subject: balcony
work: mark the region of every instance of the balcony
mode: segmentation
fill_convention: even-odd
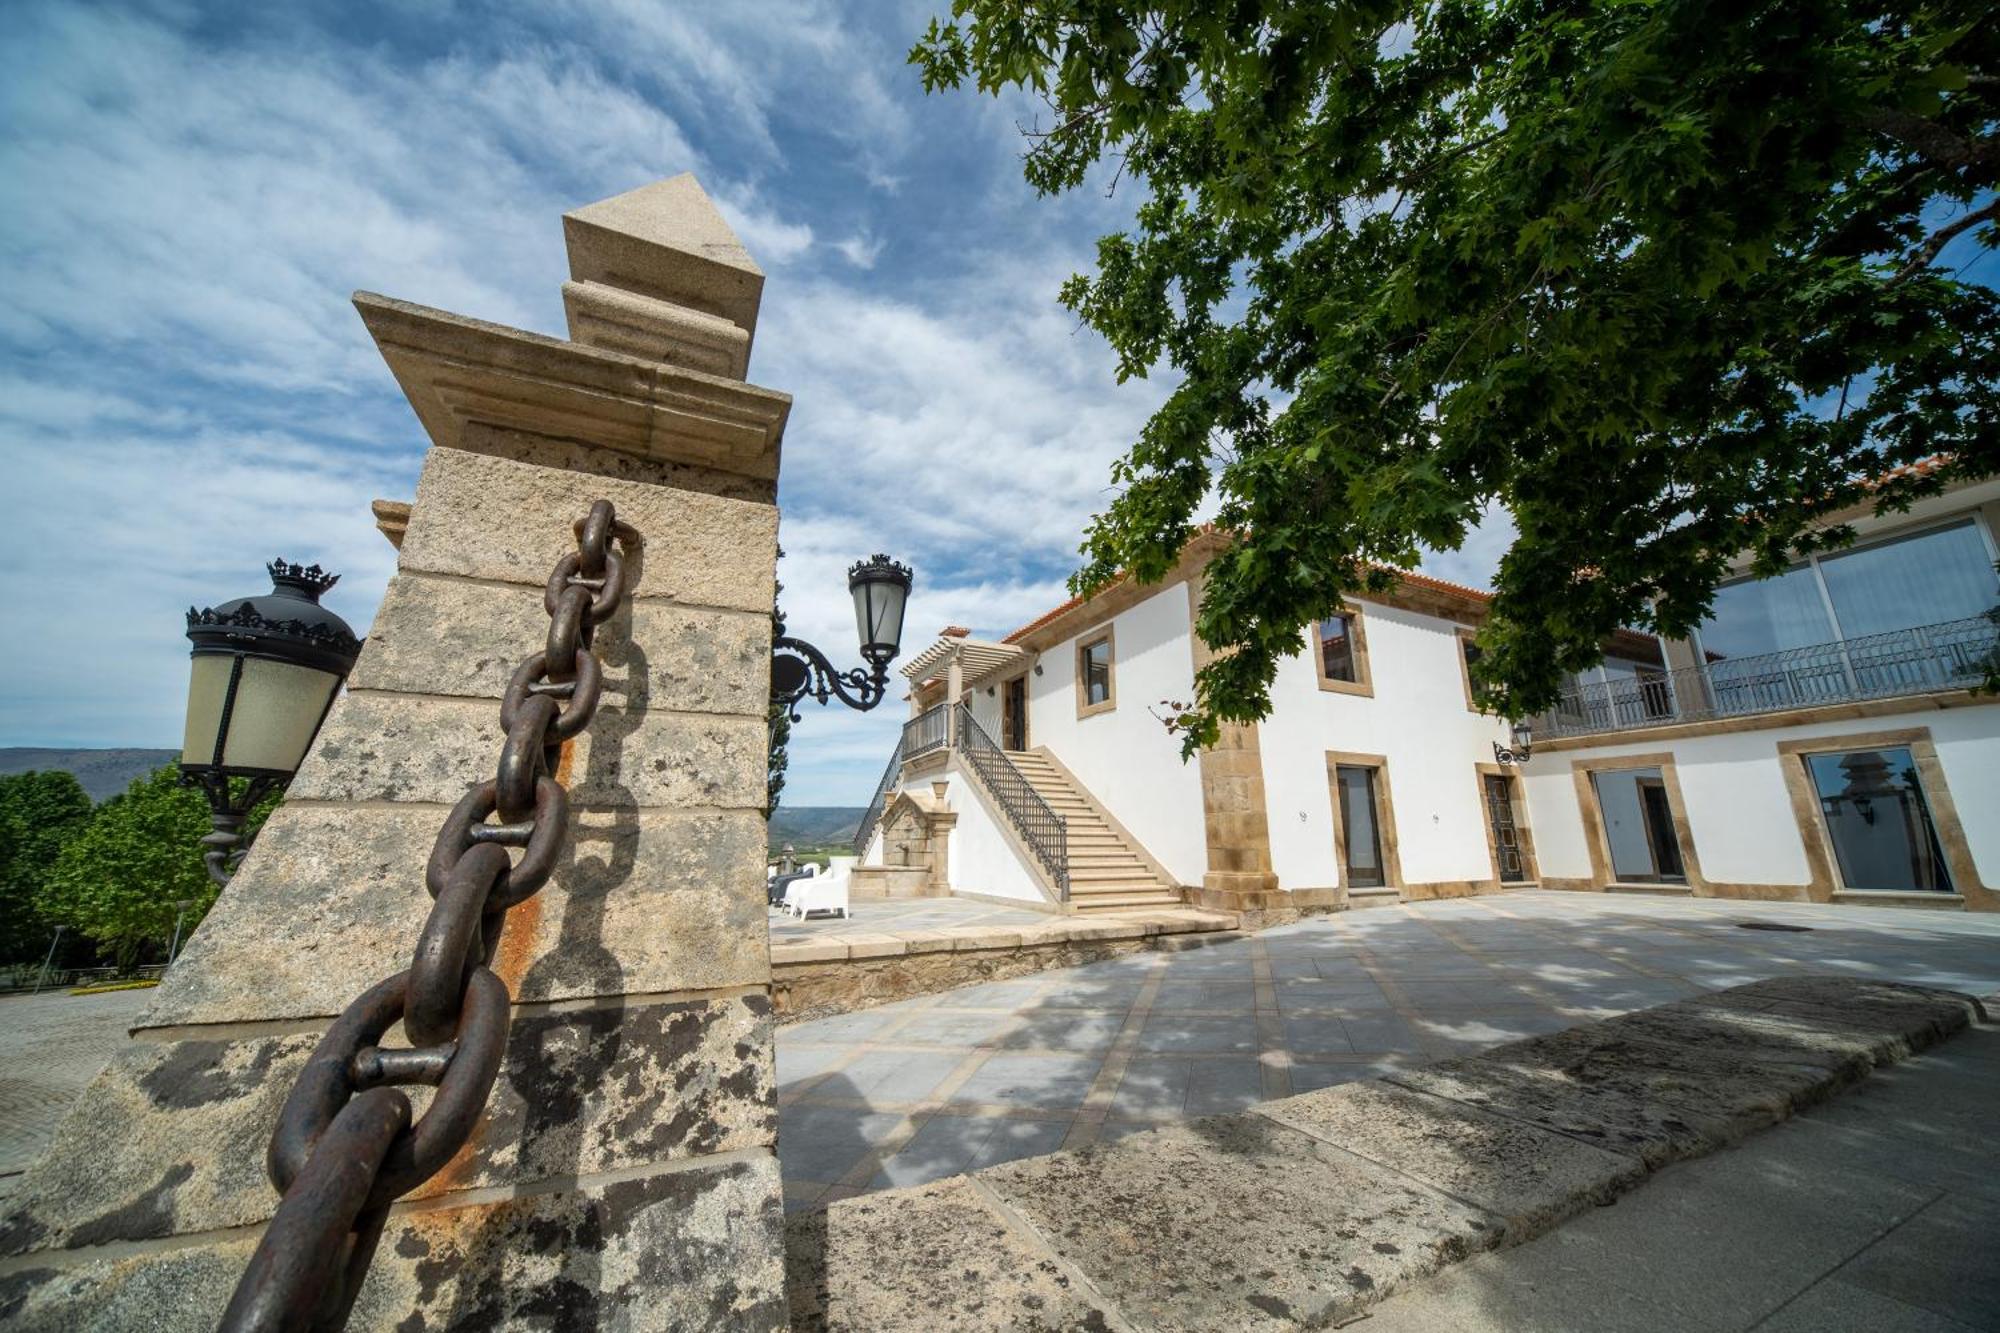
[[[1969,688],[1980,683],[2000,654],[2000,621],[1984,616],[1800,648],[1761,656],[1726,659],[1694,668],[1651,672],[1605,684],[1590,684],[1567,691],[1555,708],[1533,719],[1536,739],[1600,734],[1819,706]]]

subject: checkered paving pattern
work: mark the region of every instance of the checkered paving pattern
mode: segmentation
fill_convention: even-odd
[[[1182,953],[1152,953],[963,989],[779,1030],[780,1148],[788,1208],[813,1207],[878,1188],[904,1186],[1114,1137],[1174,1119],[1219,1113],[1777,974],[1820,972],[1919,981],[1987,994],[2000,986],[2000,918],[1971,914],[1540,892],[1527,892],[1331,915]],[[1738,921],[1809,925],[1800,933],[1740,930]]]

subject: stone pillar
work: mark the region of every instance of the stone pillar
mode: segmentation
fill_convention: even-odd
[[[431,439],[398,565],[356,671],[280,809],[132,1035],[22,1182],[0,1237],[0,1310],[13,1329],[211,1330],[278,1198],[264,1176],[265,1148],[278,1108],[324,1025],[366,987],[408,965],[428,908],[424,863],[450,803],[493,772],[501,744],[497,705],[511,669],[545,640],[541,587],[591,501],[606,497],[645,537],[630,602],[597,633],[605,696],[589,732],[562,747],[573,829],[561,867],[543,891],[510,913],[495,965],[516,1001],[510,1047],[486,1114],[463,1152],[391,1215],[351,1328],[777,1329],[785,1325],[767,933],[762,899],[769,624],[776,544],[775,484],[788,397],[743,383],[763,278],[691,176],[677,176],[564,217],[573,280],[563,290],[573,341],[544,337],[361,293],[355,303]]]
[[[1208,864],[1197,900],[1201,906],[1256,914],[1277,904],[1278,883],[1271,862],[1268,820],[1258,727],[1254,724],[1224,724],[1217,745],[1199,754]],[[1213,653],[1192,629],[1206,577],[1196,572],[1188,581],[1190,636],[1196,671],[1213,658]]]

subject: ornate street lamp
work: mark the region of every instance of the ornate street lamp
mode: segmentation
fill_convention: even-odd
[[[1532,724],[1528,719],[1513,721],[1510,725],[1510,745],[1504,747],[1498,742],[1493,742],[1495,761],[1502,765],[1519,765],[1529,761],[1532,749]]]
[[[319,605],[319,597],[339,580],[336,574],[279,560],[266,566],[274,587],[269,595],[236,599],[205,610],[188,609],[186,634],[194,646],[180,775],[183,784],[201,787],[211,807],[213,831],[202,839],[209,875],[225,886],[248,849],[242,825],[260,800],[287,784],[300,764],[360,650],[360,641],[342,619]]]
[[[914,578],[911,569],[880,553],[851,567],[847,581],[854,601],[859,649],[868,667],[839,672],[821,652],[809,643],[785,635],[783,616],[775,617],[770,696],[774,707],[786,710],[792,722],[800,721],[799,704],[809,696],[823,705],[835,697],[858,711],[870,710],[885,698],[889,664],[899,653],[905,605]]]

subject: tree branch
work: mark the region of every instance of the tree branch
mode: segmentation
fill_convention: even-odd
[[[1934,233],[1890,281],[1899,282],[1931,265],[1942,251],[1954,238],[1982,222],[2000,220],[2000,198],[1995,198],[1985,207],[1968,214]]]
[[[1935,121],[1902,110],[1890,108],[1868,108],[1857,116],[1858,123],[1896,141],[1932,163],[1956,170],[1961,170],[1994,161],[1994,145],[1971,142]]]

